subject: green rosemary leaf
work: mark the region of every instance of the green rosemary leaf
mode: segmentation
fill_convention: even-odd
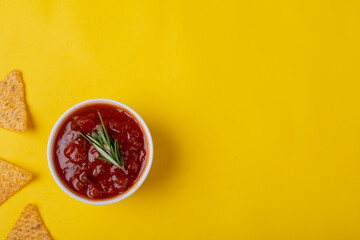
[[[127,174],[128,172],[125,168],[123,158],[120,153],[118,141],[117,140],[113,140],[108,133],[105,126],[100,113],[99,112],[99,117],[101,122],[101,126],[98,126],[97,130],[99,131],[95,132],[92,132],[91,136],[90,134],[84,135],[83,133],[79,132],[80,135],[92,144],[97,151],[98,151],[101,156],[102,157],[97,157],[112,164],[121,169]]]

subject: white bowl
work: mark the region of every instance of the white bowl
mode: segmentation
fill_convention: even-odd
[[[152,164],[153,156],[153,144],[151,135],[149,130],[147,126],[141,117],[133,110],[129,107],[124,104],[114,100],[106,99],[92,99],[90,100],[84,101],[77,104],[66,111],[58,120],[55,124],[52,130],[48,141],[47,152],[48,164],[52,175],[54,179],[61,189],[70,196],[79,201],[90,204],[97,205],[104,205],[113,203],[118,202],[126,198],[135,192],[139,188],[146,178],[150,170]],[[137,121],[140,125],[145,135],[146,142],[147,146],[147,156],[146,161],[139,178],[136,181],[131,187],[124,192],[117,196],[107,199],[91,199],[80,195],[74,192],[67,187],[63,182],[59,176],[55,168],[53,156],[54,141],[59,130],[63,123],[74,111],[87,105],[97,104],[98,103],[103,103],[113,105],[119,107],[123,109],[132,115]]]

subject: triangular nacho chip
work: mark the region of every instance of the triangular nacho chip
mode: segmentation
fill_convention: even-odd
[[[32,204],[28,204],[23,211],[9,234],[5,240],[18,240],[23,239],[30,240],[47,239],[45,240],[51,239],[51,237],[37,210]]]
[[[24,186],[32,179],[32,174],[22,169],[11,164],[0,159],[0,205],[17,192]]]
[[[14,131],[19,132],[24,132],[27,127],[27,116],[25,100],[24,86],[21,74],[18,70],[12,70],[0,83],[0,127]]]

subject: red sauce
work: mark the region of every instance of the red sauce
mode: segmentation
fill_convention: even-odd
[[[126,111],[118,107],[107,104],[93,104],[79,109],[74,112],[64,121],[55,138],[54,153],[54,159],[56,168],[59,175],[63,182],[74,192],[92,199],[104,199],[116,196],[124,192],[134,184],[142,171],[143,166],[146,158],[146,144],[144,134],[138,122]],[[128,175],[112,164],[98,158],[100,155],[89,142],[80,136],[79,132],[87,134],[97,130],[97,126],[101,124],[98,113],[102,116],[106,129],[111,137],[118,140],[120,151],[125,163],[125,168],[128,172]]]

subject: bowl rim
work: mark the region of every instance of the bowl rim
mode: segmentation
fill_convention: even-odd
[[[73,198],[77,200],[88,204],[97,205],[105,205],[115,203],[120,201],[128,197],[136,191],[142,184],[145,180],[150,170],[152,164],[153,156],[153,143],[151,135],[149,129],[144,121],[133,109],[126,105],[118,101],[110,99],[102,98],[96,98],[83,101],[76,104],[63,113],[57,121],[53,127],[48,140],[47,150],[47,154],[48,164],[51,174],[58,186],[66,193]],[[138,122],[145,134],[145,138],[147,143],[147,149],[148,155],[144,166],[140,175],[134,184],[128,189],[124,192],[117,196],[111,198],[105,199],[99,199],[101,200],[87,198],[75,193],[66,186],[60,178],[57,173],[54,162],[53,155],[54,142],[58,132],[64,121],[71,114],[78,109],[83,107],[87,105],[98,104],[102,103],[117,106],[125,110],[133,116]]]

